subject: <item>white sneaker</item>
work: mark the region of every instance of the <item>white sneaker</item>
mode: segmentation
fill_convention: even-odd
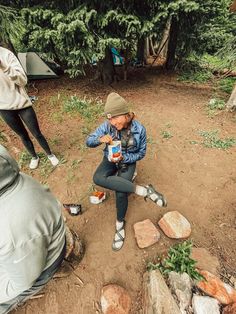
[[[57,166],[59,162],[58,158],[53,154],[51,155],[49,155],[47,156],[53,166]]]
[[[33,170],[37,168],[39,163],[39,157],[35,158],[36,157],[33,157],[30,162],[29,167],[32,171]]]

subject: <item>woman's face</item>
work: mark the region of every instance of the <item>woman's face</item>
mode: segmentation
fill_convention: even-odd
[[[118,115],[120,116],[116,116],[109,119],[109,121],[111,124],[113,126],[118,130],[120,131],[121,130],[124,128],[126,128],[128,124],[128,116],[126,115]]]

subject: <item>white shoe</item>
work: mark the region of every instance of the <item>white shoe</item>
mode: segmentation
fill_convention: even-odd
[[[53,154],[51,155],[49,155],[47,156],[53,166],[57,166],[59,162],[58,158]]]
[[[35,158],[36,157],[33,157],[30,162],[29,167],[32,171],[33,170],[37,168],[39,163],[39,157]]]

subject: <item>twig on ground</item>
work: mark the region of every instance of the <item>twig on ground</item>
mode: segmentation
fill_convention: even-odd
[[[44,297],[45,294],[44,293],[42,294],[38,294],[31,297],[30,300],[35,299],[41,298]]]

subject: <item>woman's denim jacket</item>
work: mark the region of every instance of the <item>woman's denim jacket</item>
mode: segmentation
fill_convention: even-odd
[[[147,143],[146,136],[146,131],[145,127],[135,120],[133,120],[130,127],[130,133],[133,138],[133,145],[126,147],[128,148],[122,147],[122,152],[123,158],[122,163],[129,164],[134,163],[139,160],[140,160],[145,156],[146,152],[146,147]],[[103,122],[95,131],[88,136],[86,143],[88,147],[96,147],[100,145],[100,137],[108,134],[112,136],[112,138],[117,140],[121,140],[121,133],[107,121]],[[104,151],[104,156],[108,158],[108,145],[106,144]]]

